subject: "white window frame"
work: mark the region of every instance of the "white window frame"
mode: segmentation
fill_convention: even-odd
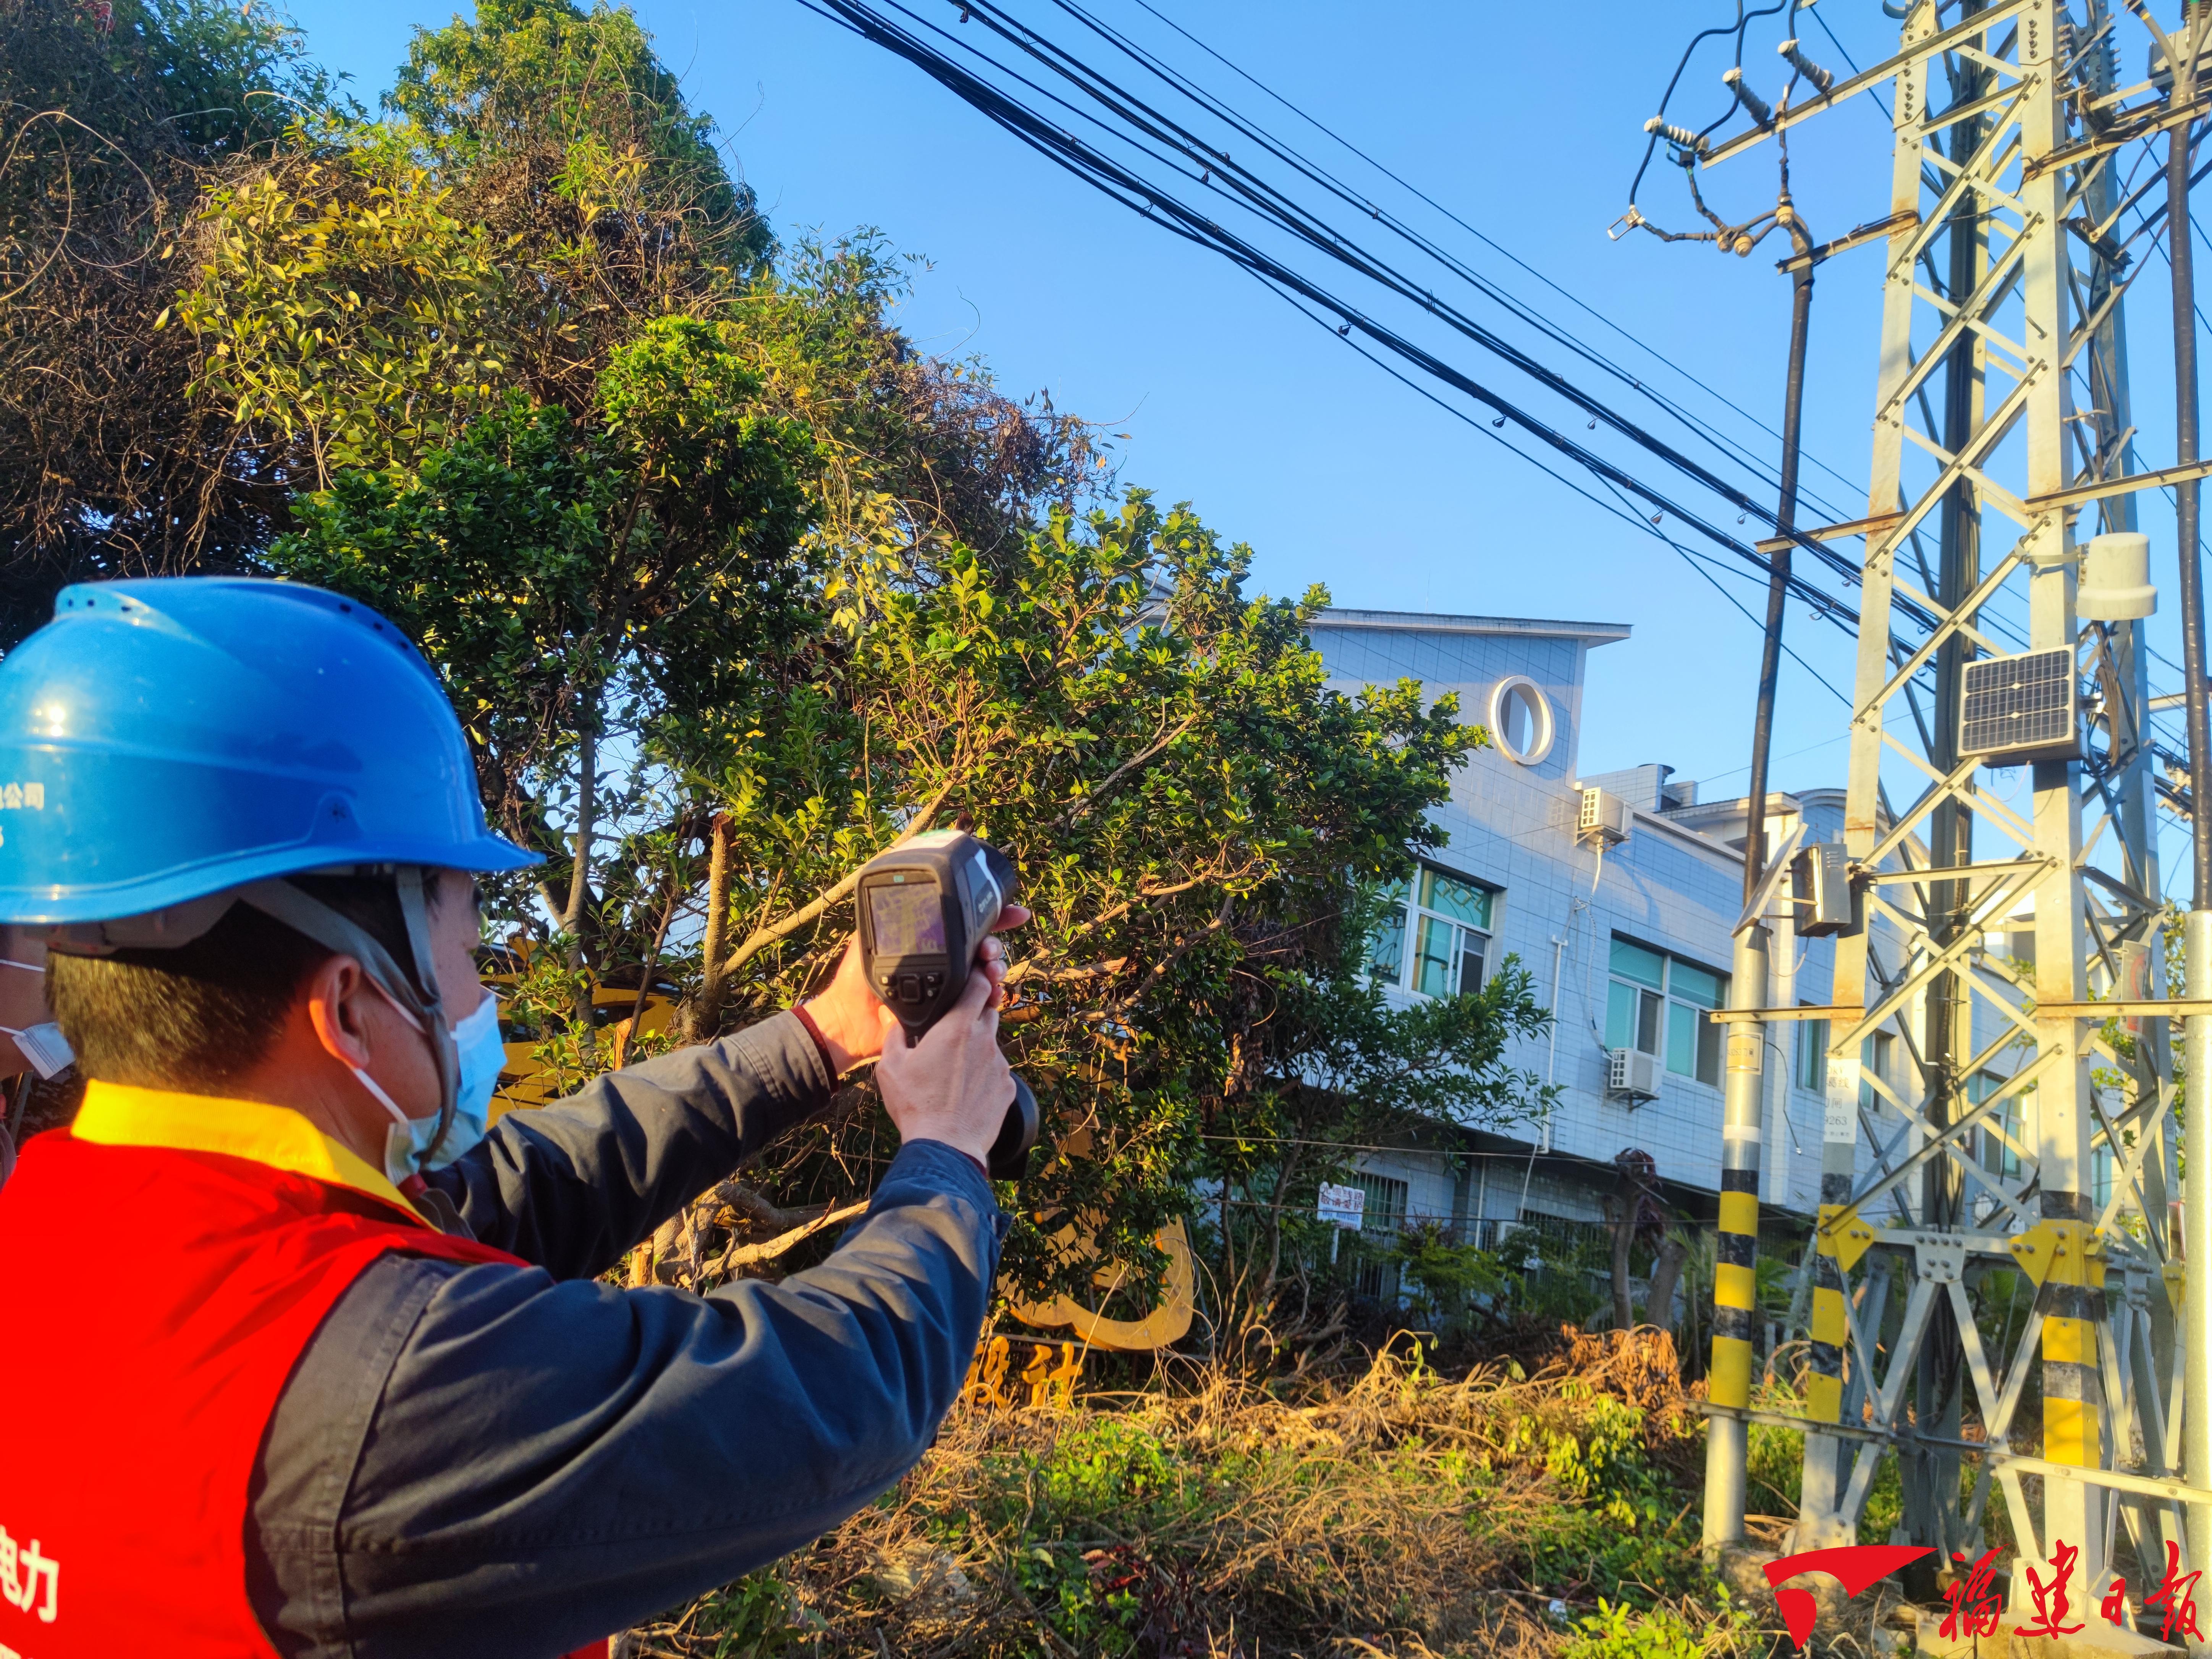
[[[1375,969],[1370,954],[1370,975],[1384,985],[1425,999],[1431,994],[1419,990],[1416,974],[1425,921],[1453,928],[1451,962],[1463,964],[1466,954],[1465,938],[1470,937],[1481,942],[1476,953],[1480,963],[1475,991],[1488,982],[1496,968],[1495,951],[1499,907],[1504,896],[1503,889],[1438,865],[1419,863],[1397,906],[1398,961],[1395,977]],[[1488,928],[1478,927],[1445,912],[1427,908],[1420,902],[1425,878],[1432,875],[1487,894],[1492,923]]]
[[[1711,1087],[1721,1086],[1722,1029],[1705,1018],[1710,1012],[1700,1004],[1676,997],[1673,987],[1674,968],[1678,964],[1714,976],[1721,982],[1720,1006],[1725,1006],[1728,975],[1631,938],[1618,936],[1620,941],[1657,957],[1662,963],[1661,987],[1656,989],[1640,981],[1612,971],[1608,962],[1607,1045],[1611,1048],[1611,1000],[1613,986],[1620,986],[1633,994],[1632,1031],[1627,1046],[1657,1059],[1666,1075]],[[1691,1072],[1676,1072],[1668,1062],[1668,1036],[1674,1019],[1693,1020]],[[1658,1004],[1653,1048],[1644,1048],[1644,999],[1649,997]]]

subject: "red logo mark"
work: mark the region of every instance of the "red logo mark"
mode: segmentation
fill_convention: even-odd
[[[1808,1572],[1823,1572],[1838,1580],[1849,1598],[1913,1560],[1935,1552],[1932,1546],[1864,1545],[1831,1547],[1792,1554],[1768,1564],[1762,1569],[1771,1586],[1775,1587],[1776,1601],[1795,1646],[1802,1652],[1809,1638],[1817,1616],[1817,1603],[1810,1590],[1779,1588],[1786,1579]]]
[[[2070,1599],[2066,1588],[2080,1554],[2079,1547],[2059,1540],[2055,1546],[2051,1582],[2047,1584],[2032,1566],[2024,1567],[2034,1607],[2033,1623],[2015,1627],[2015,1633],[2022,1636],[2059,1638],[2081,1632],[2085,1626],[2079,1623],[2068,1626],[2062,1623],[2070,1608]]]
[[[2160,1640],[2171,1640],[2177,1627],[2189,1637],[2203,1641],[2198,1631],[2193,1591],[2203,1571],[2180,1574],[2181,1559],[2178,1544],[2166,1540],[2167,1563],[2162,1582],[2144,1601],[2146,1609],[2164,1611]]]
[[[2002,1616],[2002,1605],[1995,1589],[1993,1563],[1999,1551],[1993,1546],[1969,1565],[1963,1552],[1953,1552],[1952,1560],[1962,1571],[1943,1591],[1948,1609],[1941,1626],[1941,1635],[1948,1641],[1996,1635]]]

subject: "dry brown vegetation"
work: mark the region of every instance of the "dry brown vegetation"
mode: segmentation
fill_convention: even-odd
[[[635,1652],[678,1659],[797,1654],[1214,1656],[1300,1653],[1573,1655],[1577,1659],[1683,1659],[1767,1646],[1754,1621],[1728,1611],[1700,1571],[1692,1490],[1700,1443],[1694,1402],[1681,1390],[1671,1339],[1648,1328],[1627,1337],[1566,1333],[1541,1365],[1496,1362],[1455,1378],[1437,1375],[1408,1340],[1389,1346],[1358,1376],[1292,1401],[1215,1372],[1194,1371],[1145,1390],[1012,1410],[963,1403],[948,1420],[936,1449],[904,1483],[811,1548],[634,1634]],[[1611,1636],[1577,1625],[1603,1598],[1638,1607]]]

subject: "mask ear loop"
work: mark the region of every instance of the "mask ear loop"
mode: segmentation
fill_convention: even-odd
[[[415,981],[425,996],[422,1010],[440,1081],[441,1104],[438,1131],[422,1154],[425,1164],[434,1156],[451,1130],[457,1115],[459,1076],[457,1046],[443,1015],[441,994],[435,978],[434,963],[429,943],[427,900],[422,866],[404,865],[394,872],[394,879],[416,967]]]
[[[335,952],[354,957],[386,1000],[428,1038],[441,1084],[440,1141],[449,1129],[455,1113],[458,1091],[458,1064],[453,1040],[443,1019],[431,961],[421,868],[401,866],[392,872],[416,969],[413,975],[403,974],[387,950],[364,929],[296,886],[278,878],[236,889],[234,896]],[[411,1122],[374,1080],[356,1070],[356,1075],[400,1122]]]
[[[385,1107],[397,1122],[404,1127],[411,1128],[412,1121],[374,1079],[364,1069],[349,1065],[349,1069],[368,1093]],[[422,1021],[402,1005],[372,975],[369,981],[403,1019],[419,1032],[424,1030]]]

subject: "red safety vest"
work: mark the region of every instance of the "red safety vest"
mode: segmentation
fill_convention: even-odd
[[[380,1173],[284,1108],[93,1084],[73,1128],[34,1137],[0,1197],[0,1318],[5,1321],[5,1376],[16,1423],[0,1456],[0,1648],[27,1659],[97,1659],[155,1651],[174,1659],[276,1659],[247,1599],[244,1544],[251,1472],[280,1393],[325,1315],[367,1266],[392,1250],[471,1263],[521,1263],[507,1253],[428,1228]]]

